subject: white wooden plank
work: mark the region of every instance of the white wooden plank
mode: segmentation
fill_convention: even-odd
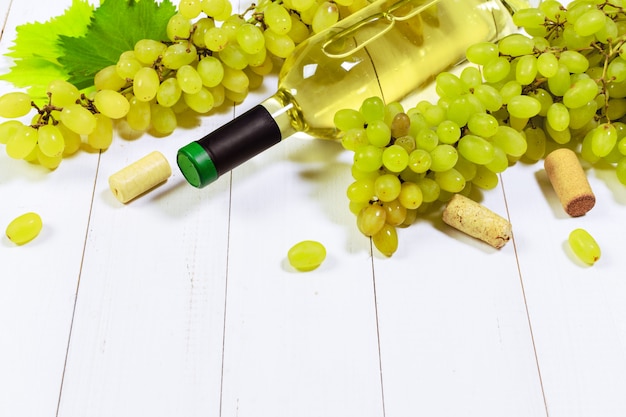
[[[488,415],[537,416],[545,415],[539,375],[535,360],[530,330],[525,308],[513,242],[498,250],[458,232],[444,224],[437,213],[399,231],[400,243],[398,252],[390,259],[375,256],[376,287],[379,317],[385,405],[388,417],[411,415],[447,416],[451,415],[482,416]],[[482,204],[505,218],[507,214],[501,189],[484,192]]]
[[[0,415],[30,416],[55,414],[57,407],[84,244],[86,234],[98,155],[84,154],[67,160],[55,172],[7,157],[3,146],[0,153],[0,223],[3,232],[0,241],[0,334]],[[12,63],[4,54],[12,44],[16,26],[27,22],[48,20],[52,10],[62,11],[62,2],[45,8],[32,8],[33,2],[15,2],[7,19],[0,45],[0,73],[6,73]],[[35,211],[41,215],[44,225],[42,232],[34,241],[19,247],[10,242],[4,234],[4,228],[15,217],[27,211]],[[0,95],[15,89],[4,81],[0,86]],[[1,2],[0,16],[4,20],[9,2]],[[34,392],[38,401],[32,401]]]
[[[548,407],[551,416],[562,416],[600,414],[608,416],[618,416],[626,414],[626,400],[623,394],[626,390],[626,331],[625,327],[626,309],[623,302],[626,292],[622,271],[626,269],[622,246],[626,225],[621,221],[626,201],[626,189],[616,181],[611,171],[589,170],[588,175],[597,199],[596,206],[582,218],[571,218],[565,214],[549,183],[541,164],[527,166],[517,166],[504,174],[511,216],[518,229],[516,234],[522,279],[526,294]],[[566,242],[569,232],[578,227],[586,228],[596,239],[603,250],[601,258],[592,268],[581,264],[571,253]]]
[[[344,190],[349,180],[349,171],[338,144],[292,137],[234,171],[226,324],[222,415],[320,416],[343,416],[348,415],[383,416],[371,263],[368,242],[360,238],[354,228],[352,216],[347,209]],[[293,271],[286,260],[287,251],[293,244],[306,239],[318,240],[326,246],[329,256],[319,269],[305,273]]]
[[[79,291],[60,412],[60,416],[157,415],[185,414],[189,416],[216,415],[219,409],[224,302],[229,216],[229,178],[222,179],[204,192],[199,192],[184,181],[174,162],[176,150],[200,131],[213,128],[224,121],[217,118],[192,132],[182,129],[168,138],[155,138],[145,135],[134,141],[117,140],[102,156]],[[125,205],[116,201],[108,186],[108,176],[153,150],[159,150],[169,159],[173,169],[173,176],[161,187]]]

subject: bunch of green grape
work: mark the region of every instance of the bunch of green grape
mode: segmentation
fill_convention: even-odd
[[[144,39],[137,42],[132,50],[122,52],[117,63],[101,69],[95,76],[93,91],[85,94],[64,80],[53,81],[48,87],[49,102],[37,106],[25,92],[12,92],[0,97],[0,117],[13,119],[0,124],[0,143],[5,143],[7,154],[12,158],[28,160],[54,170],[64,158],[82,148],[104,150],[112,144],[116,121],[125,121],[124,127],[136,132],[152,131],[160,135],[168,135],[177,128],[179,115],[188,112],[205,115],[228,100],[234,103],[242,102],[250,90],[260,87],[264,77],[292,53],[297,44],[366,5],[366,0],[319,1],[315,0],[263,1],[240,14],[234,13],[230,0],[180,0],[177,13],[167,23],[168,42]],[[28,123],[21,120],[30,114],[35,114]]]
[[[358,228],[365,235],[371,237],[376,247],[389,257],[399,246],[396,228],[411,225],[420,214],[441,206],[457,192],[469,196],[473,190],[489,190],[497,186],[500,173],[520,160],[532,163],[541,160],[551,148],[570,147],[591,165],[599,163],[612,165],[619,181],[626,185],[626,15],[621,1],[575,0],[565,7],[555,0],[545,0],[538,7],[520,10],[513,17],[516,24],[526,31],[509,35],[497,42],[483,42],[470,46],[466,53],[468,64],[460,71],[439,73],[434,85],[439,99],[435,102],[424,100],[407,110],[399,103],[385,103],[378,97],[367,98],[358,109],[343,109],[335,115],[335,125],[342,133],[342,146],[354,152],[352,172],[354,180],[347,191],[351,211],[356,214]]]

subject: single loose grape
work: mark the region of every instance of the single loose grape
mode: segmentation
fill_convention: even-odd
[[[584,262],[592,266],[601,256],[601,251],[598,244],[591,234],[584,229],[578,228],[571,232],[568,238],[568,242],[572,250],[577,257]]]
[[[5,94],[0,97],[0,117],[9,118],[17,118],[25,115],[29,113],[31,109],[31,104],[32,100],[28,94],[23,92],[11,92]]]
[[[37,237],[43,226],[41,218],[37,213],[32,212],[28,212],[17,217],[10,222],[6,229],[6,234],[10,241],[20,245],[27,243]]]
[[[291,247],[288,252],[288,260],[291,266],[300,271],[310,271],[319,267],[326,258],[326,248],[319,242],[311,240],[306,240],[298,243]]]

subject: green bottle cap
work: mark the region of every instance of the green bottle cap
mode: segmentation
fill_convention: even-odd
[[[216,180],[219,176],[213,160],[207,151],[199,143],[194,141],[179,149],[177,155],[177,163],[186,180],[195,187],[201,188]]]

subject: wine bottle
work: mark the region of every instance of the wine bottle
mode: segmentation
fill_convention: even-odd
[[[524,0],[509,0],[507,4],[499,0],[379,0],[340,21],[332,27],[305,40],[283,63],[278,78],[278,88],[276,93],[237,118],[200,139],[192,142],[178,150],[177,163],[187,182],[200,189],[235,167],[297,132],[304,132],[316,138],[336,139],[338,133],[333,124],[334,113],[343,108],[357,108],[367,97],[378,96],[386,102],[398,101],[432,81],[436,75],[462,61],[467,47],[477,42],[496,40],[516,30],[511,14],[515,9],[528,6]]]

